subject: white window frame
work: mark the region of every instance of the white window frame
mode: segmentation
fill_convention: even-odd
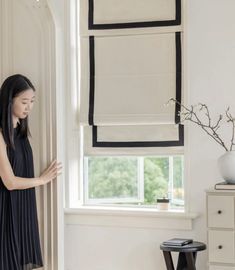
[[[67,109],[65,117],[67,119],[66,145],[66,160],[67,160],[66,164],[65,177],[68,181],[65,181],[65,195],[64,199],[65,203],[65,209],[83,209],[84,205],[84,195],[83,161],[83,151],[81,141],[83,134],[81,126],[78,125],[78,117],[77,112],[79,108],[79,103],[78,92],[79,87],[80,71],[78,63],[80,57],[79,52],[80,43],[79,42],[79,28],[77,24],[79,20],[79,7],[78,2],[72,0],[70,4],[67,8],[67,12],[69,16],[67,16],[66,26],[68,30],[65,42],[65,51],[68,55],[66,64],[66,70],[68,70],[65,83],[69,90],[66,97]],[[184,153],[182,153],[183,159],[183,171],[182,176],[184,180],[184,213],[190,213],[189,188],[189,167],[190,165],[187,156],[189,156],[189,149],[187,148],[188,134],[188,129],[186,125],[185,130],[185,142]],[[146,213],[151,209],[141,206],[137,206],[139,211]],[[136,211],[134,206],[129,206],[122,209],[120,213],[126,209]],[[118,208],[116,205],[110,212],[116,212]],[[183,83],[187,86],[186,75],[183,79]],[[178,211],[173,209],[173,215],[178,215]],[[184,97],[187,101],[187,93],[184,93],[185,97]],[[186,61],[183,58],[184,66]],[[185,36],[184,41],[188,39]],[[154,215],[156,214],[154,209]],[[184,42],[183,46],[185,46]]]

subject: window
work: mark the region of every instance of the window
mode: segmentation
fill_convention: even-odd
[[[146,157],[120,156],[84,157],[84,196],[86,204],[106,204],[141,206],[152,206],[156,205],[156,199],[159,198],[166,197],[170,198],[170,202],[171,208],[184,208],[183,161],[183,155],[178,155],[176,156],[148,156]]]
[[[163,11],[161,1],[151,1],[146,10],[142,10],[142,0],[136,1],[137,13],[133,14],[129,12],[132,1],[120,1],[114,10],[105,0],[94,4],[93,0],[79,1],[78,24],[79,47],[78,58],[78,80],[79,84],[78,99],[78,115],[72,119],[74,123],[71,133],[74,139],[71,147],[70,178],[69,195],[70,205],[77,205],[77,201],[84,205],[105,205],[143,207],[155,207],[157,198],[165,196],[170,198],[171,208],[176,209],[184,209],[184,175],[183,168],[184,128],[180,123],[179,106],[165,106],[168,100],[172,97],[181,102],[183,98],[183,52],[182,48],[184,27],[181,21],[181,0],[170,1]],[[158,10],[159,14],[153,20],[150,10]],[[80,183],[78,187],[76,173],[79,174]],[[79,141],[76,136],[76,130],[79,135]],[[79,152],[79,161],[76,157]]]

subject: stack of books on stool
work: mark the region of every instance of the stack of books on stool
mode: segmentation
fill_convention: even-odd
[[[171,239],[170,239],[166,241],[163,242],[163,245],[176,246],[183,246],[191,243],[194,241],[191,239],[177,238],[173,238]]]

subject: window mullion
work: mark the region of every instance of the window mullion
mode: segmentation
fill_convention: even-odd
[[[138,197],[140,201],[140,202],[144,202],[144,158],[142,157],[138,157]]]
[[[173,180],[174,176],[173,178],[174,173],[173,168],[173,156],[169,156],[169,183],[168,190],[170,195],[169,196],[172,203],[174,199],[174,193],[173,195],[174,187],[174,182]]]
[[[84,173],[83,171],[84,179],[83,185],[84,187],[84,203],[86,204],[88,202],[89,198],[89,178],[88,180],[89,176],[88,178],[89,170],[88,161],[88,157],[84,157]]]

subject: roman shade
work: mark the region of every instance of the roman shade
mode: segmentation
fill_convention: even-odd
[[[183,126],[179,124],[180,120],[179,113],[180,108],[177,104],[167,105],[170,98],[174,98],[180,102],[182,101],[182,38],[183,40],[181,17],[181,0],[149,0],[147,4],[139,0],[85,0],[81,0],[81,26],[80,31],[81,59],[80,106],[79,120],[84,129],[85,153],[101,153],[99,148],[110,148],[110,151],[121,151],[133,148],[170,148],[177,147],[177,151],[182,152],[184,138]]]

